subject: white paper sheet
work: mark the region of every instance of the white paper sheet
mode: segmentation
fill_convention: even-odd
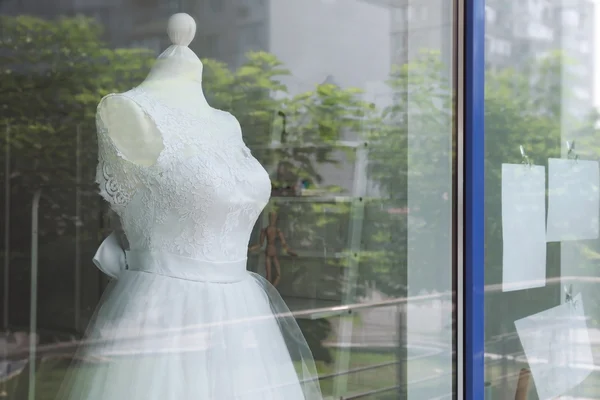
[[[503,292],[545,286],[546,277],[546,250],[545,205],[545,168],[541,166],[527,166],[520,164],[502,164],[502,222],[503,244],[503,273],[502,288]]]
[[[548,159],[549,170],[548,185],[549,189],[547,229],[547,241],[551,242],[560,241],[594,239],[599,238],[599,216],[600,200],[598,187],[600,178],[598,161],[557,159]]]
[[[594,365],[583,305],[581,295],[576,295],[573,303],[566,303],[534,315],[515,321],[515,326],[526,356],[540,400],[549,400],[561,395],[575,387],[585,380],[591,373]]]

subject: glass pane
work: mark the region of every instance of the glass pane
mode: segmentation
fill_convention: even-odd
[[[485,351],[487,388],[490,399],[547,399],[551,398],[600,399],[598,329],[598,252],[600,248],[598,233],[598,189],[599,123],[598,26],[599,8],[597,2],[580,0],[531,2],[488,0],[486,4],[486,76],[485,91],[486,171],[485,194],[486,232]]]
[[[214,0],[102,2],[98,1],[0,1],[0,130],[2,193],[2,313],[0,395],[10,399],[228,399],[451,399],[455,394],[454,269],[453,251],[454,179],[455,20],[452,2],[439,0],[394,2],[376,0]],[[194,26],[171,25],[173,45],[166,31],[170,15],[184,11],[195,19],[195,36],[186,38]]]

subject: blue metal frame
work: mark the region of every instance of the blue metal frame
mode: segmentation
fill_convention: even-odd
[[[485,0],[464,0],[464,33],[464,94],[464,172],[465,205],[464,216],[464,303],[464,384],[466,400],[484,400],[484,271],[484,159],[485,155],[484,136],[484,103],[485,61],[484,57],[485,35]]]

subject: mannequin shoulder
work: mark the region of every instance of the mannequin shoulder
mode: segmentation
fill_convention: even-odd
[[[133,118],[144,119],[144,112],[140,106],[128,97],[122,94],[109,94],[100,101],[97,108],[97,112],[104,122],[108,124],[113,120],[121,121],[121,117],[125,116],[129,118]]]
[[[136,102],[121,94],[112,94],[103,98],[98,105],[97,112],[109,136],[125,157],[132,162],[146,166],[153,164],[164,147],[161,133],[144,111]]]

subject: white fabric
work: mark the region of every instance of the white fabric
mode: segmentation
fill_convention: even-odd
[[[126,160],[112,142],[101,120],[97,116],[100,160],[97,177],[103,196],[119,215],[130,246],[126,253],[114,236],[107,238],[94,258],[95,264],[104,272],[115,277],[93,319],[85,344],[78,353],[58,396],[59,400],[304,400],[321,399],[316,370],[310,350],[297,324],[275,289],[261,277],[246,271],[246,253],[251,230],[269,197],[271,185],[268,175],[243,143],[239,123],[231,114],[215,110],[209,119],[201,120],[165,106],[138,88],[124,94],[139,105],[154,122],[163,136],[164,149],[154,166],[141,167]],[[195,149],[194,155],[183,157],[190,148]]]
[[[93,259],[94,264],[103,272],[113,278],[118,278],[127,265],[125,252],[120,248],[120,244],[117,232],[113,232],[105,239],[99,247]]]
[[[112,141],[98,113],[97,116],[100,159],[97,176],[102,195],[119,215],[131,249],[162,251],[202,260],[219,262],[240,260],[246,257],[249,236],[258,216],[269,199],[271,187],[269,176],[244,144],[239,123],[231,114],[213,109],[209,117],[201,120],[178,110],[172,109],[155,100],[139,87],[123,95],[138,104],[154,122],[163,136],[164,148],[155,164],[149,167],[142,167],[126,160]],[[193,148],[193,156],[182,156]]]

